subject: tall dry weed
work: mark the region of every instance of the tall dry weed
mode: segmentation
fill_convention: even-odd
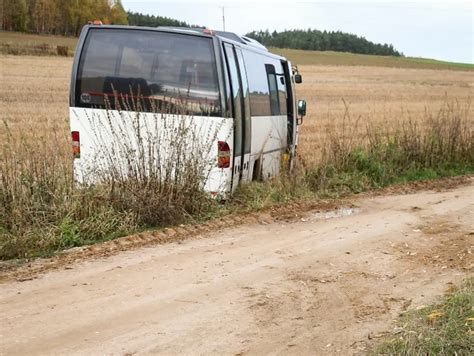
[[[192,218],[197,219],[213,210],[216,204],[204,190],[204,184],[210,169],[215,162],[208,161],[218,127],[208,127],[197,130],[191,118],[177,115],[172,116],[153,113],[144,118],[141,112],[113,112],[109,110],[105,116],[92,114],[88,119],[93,124],[98,155],[92,159],[99,163],[92,166],[95,176],[86,184],[76,184],[74,177],[69,141],[66,137],[53,135],[46,140],[32,130],[19,134],[12,134],[5,123],[7,142],[1,146],[0,175],[0,258],[27,257],[112,238],[138,229],[181,223]]]
[[[373,120],[366,120],[365,133],[361,135],[353,135],[353,132],[359,132],[360,116],[354,119],[350,114],[350,107],[345,103],[346,108],[342,122],[342,127],[333,127],[325,136],[320,163],[308,169],[309,182],[313,189],[333,189],[343,191],[359,191],[372,187],[380,187],[400,180],[409,179],[435,178],[440,176],[467,173],[474,171],[474,134],[470,103],[461,104],[455,101],[446,101],[438,110],[426,109],[422,118],[412,117],[409,113],[395,121],[372,124]]]

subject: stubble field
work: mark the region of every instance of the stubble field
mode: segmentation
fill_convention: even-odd
[[[237,311],[239,320],[254,320],[259,324],[254,333],[279,336],[288,351],[316,349],[332,353],[336,345],[344,350],[364,350],[376,330],[388,330],[392,319],[412,303],[425,303],[416,292],[423,289],[422,297],[439,294],[444,283],[463,276],[472,267],[464,257],[470,252],[468,215],[472,178],[461,178],[468,186],[448,192],[387,197],[361,202],[362,215],[330,220],[330,231],[325,221],[302,218],[299,202],[309,198],[311,205],[320,198],[331,207],[352,202],[338,198],[404,181],[474,173],[474,110],[471,105],[474,89],[474,68],[420,61],[415,68],[412,60],[329,54],[300,53],[292,54],[302,59],[300,67],[304,82],[297,87],[297,97],[308,101],[308,113],[300,130],[299,151],[306,166],[291,176],[283,175],[265,183],[256,182],[242,188],[228,204],[218,204],[198,190],[189,194],[176,184],[166,208],[177,216],[156,214],[153,221],[144,220],[147,211],[155,211],[167,197],[155,189],[157,182],[147,178],[122,185],[83,187],[75,186],[72,181],[68,105],[69,79],[73,58],[0,55],[0,260],[14,260],[0,265],[0,271],[15,271],[17,259],[51,255],[61,250],[109,240],[125,235],[136,234],[113,242],[118,250],[151,242],[177,240],[190,234],[203,221],[211,220],[210,226],[221,226],[223,216],[267,208],[273,204],[285,205],[291,213],[281,212],[283,220],[275,219],[276,223],[244,226],[225,251],[234,253],[233,273],[238,262],[247,261],[248,242],[239,256],[239,237],[261,245],[268,261],[255,261],[259,266],[277,263],[282,267],[266,270],[262,279],[260,267],[255,268],[256,293],[249,295],[247,309]],[[173,321],[184,302],[210,314],[229,306],[229,296],[219,305],[219,292],[228,290],[235,294],[239,306],[243,305],[241,292],[217,286],[214,291],[203,284],[207,274],[220,275],[225,287],[228,271],[222,270],[233,257],[219,255],[223,262],[209,260],[199,269],[203,271],[194,284],[204,286],[205,300],[211,295],[216,300],[211,311],[188,299],[203,300],[198,289],[178,300],[172,292]],[[26,336],[30,331],[45,350],[75,343],[59,333],[39,336],[31,318],[27,318]],[[461,317],[462,326],[454,332],[460,343],[445,342],[457,350],[470,348],[465,320],[472,308],[470,303]],[[31,293],[26,290],[13,302],[11,320],[18,320],[15,305],[25,304],[20,310],[37,305],[38,289]],[[407,131],[361,147],[340,147],[352,140],[362,143],[377,139],[377,135],[401,129]],[[311,248],[322,256],[322,265],[335,267],[322,277],[314,256],[305,261]],[[111,337],[102,334],[86,339],[85,347],[103,347]],[[81,326],[66,335],[82,335],[98,328],[81,318]],[[76,250],[78,254],[98,256],[104,251],[115,252],[107,242],[96,250]],[[266,349],[265,339],[252,340],[250,351],[274,350],[274,343]],[[291,255],[285,256],[280,238],[274,239],[281,233],[290,238]],[[38,325],[48,325],[49,312],[36,313]],[[232,347],[233,330],[224,330],[225,348]],[[110,317],[127,315],[126,304],[114,303],[126,307],[112,310]],[[215,331],[204,335],[202,326],[198,326],[199,344],[208,336],[215,340]],[[344,332],[334,334],[334,330],[313,329],[322,325],[331,325]],[[333,253],[319,249],[315,240],[334,248]],[[422,334],[407,330],[395,337],[401,341],[406,336]],[[295,330],[313,343],[307,345],[292,334]],[[59,303],[57,310],[65,312],[62,320],[68,320],[66,303]],[[324,256],[343,262],[340,267],[324,261]],[[305,313],[293,319],[299,306],[309,306]],[[123,275],[129,261],[116,260]],[[145,293],[143,315],[156,315],[149,310]],[[342,299],[332,311],[335,290]],[[125,326],[138,330],[133,320],[125,318]],[[183,195],[197,204],[189,206],[181,202]],[[296,301],[288,296],[292,290],[304,299]],[[235,339],[238,343],[237,353],[249,339]],[[354,234],[374,241],[364,245]],[[63,282],[66,287],[93,283]],[[304,247],[299,259],[294,243]],[[209,252],[208,240],[197,240]],[[206,268],[208,264],[216,264],[216,274]],[[24,269],[33,275],[35,270],[28,263]],[[312,231],[317,240],[308,239],[308,231]],[[314,315],[311,302],[319,302]],[[136,277],[119,279],[136,283]],[[450,183],[446,180],[438,183],[438,188]],[[181,224],[178,229],[160,229]],[[280,319],[298,321],[283,324]],[[40,262],[37,266],[42,272],[45,265]],[[140,268],[139,277],[148,278]],[[325,289],[326,282],[329,299],[325,300]],[[266,242],[259,230],[268,234]],[[94,307],[83,303],[88,312]],[[326,149],[334,154],[322,156]],[[245,275],[244,284],[253,278]],[[196,257],[203,259],[198,247]],[[21,294],[14,286],[13,295]],[[453,337],[439,330],[443,337]],[[272,216],[267,210],[261,216]],[[150,335],[146,329],[139,335]],[[142,265],[143,256],[136,254]],[[312,339],[317,333],[322,339]],[[104,294],[110,299],[105,285]],[[463,309],[456,305],[460,315]]]
[[[310,161],[318,156],[328,131],[339,131],[344,127],[346,134],[354,136],[364,135],[366,124],[377,125],[386,128],[401,120],[421,120],[429,114],[434,114],[448,102],[459,106],[459,110],[470,120],[474,120],[474,111],[470,104],[474,91],[474,71],[426,69],[394,68],[377,66],[348,66],[307,65],[299,67],[303,77],[303,84],[297,86],[297,97],[306,99],[308,103],[308,113],[300,130],[300,153]],[[6,123],[13,134],[33,132],[42,135],[46,141],[53,135],[55,140],[62,140],[65,144],[64,149],[69,150],[68,107],[69,78],[73,58],[54,57],[10,56],[2,55],[0,59],[0,74],[1,78],[0,95],[0,119]],[[1,137],[7,132],[2,124]]]
[[[142,229],[161,227],[204,220],[234,211],[258,210],[272,205],[292,201],[350,194],[405,181],[469,174],[473,172],[473,110],[469,103],[474,93],[472,71],[394,68],[383,66],[344,66],[312,65],[300,66],[304,84],[297,85],[297,97],[308,101],[307,115],[300,129],[298,170],[291,177],[283,175],[265,184],[256,183],[243,187],[229,205],[218,206],[188,181],[162,190],[155,187],[163,183],[160,179],[151,183],[147,177],[137,183],[131,179],[124,179],[118,189],[115,184],[81,188],[73,184],[68,111],[68,93],[72,58],[0,55],[0,259],[42,254],[113,238]],[[191,172],[180,176],[194,179],[195,175]],[[167,209],[155,209],[164,206],[161,201],[167,201]],[[191,186],[196,190],[188,193]]]

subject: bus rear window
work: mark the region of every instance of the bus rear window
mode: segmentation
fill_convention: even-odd
[[[77,78],[75,103],[78,107],[101,108],[120,110],[162,112],[193,115],[220,116],[221,112],[215,56],[211,39],[202,37],[153,31],[110,29],[90,29],[81,56]]]

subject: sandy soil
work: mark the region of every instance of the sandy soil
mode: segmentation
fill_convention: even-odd
[[[393,329],[392,321],[402,311],[431,301],[454,283],[474,272],[474,225],[474,183],[466,185],[439,192],[428,191],[405,195],[366,197],[353,201],[353,208],[326,212],[309,211],[302,216],[270,222],[263,221],[206,234],[201,238],[120,253],[106,258],[65,265],[63,269],[50,271],[36,279],[23,281],[7,281],[0,285],[0,354],[120,354],[148,353],[223,354],[351,354],[363,352],[384,332]]]

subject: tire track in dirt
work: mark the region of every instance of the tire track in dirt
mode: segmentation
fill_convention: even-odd
[[[89,246],[78,247],[61,252],[50,258],[40,258],[29,261],[12,261],[0,262],[0,283],[12,280],[23,281],[34,279],[45,272],[66,268],[75,263],[97,259],[115,255],[120,252],[155,246],[160,244],[183,241],[192,238],[206,238],[209,233],[256,222],[266,224],[276,221],[298,221],[310,212],[318,212],[331,211],[339,207],[350,206],[359,199],[372,196],[400,194],[410,194],[422,190],[433,190],[440,191],[470,184],[474,178],[469,176],[461,176],[431,181],[418,181],[391,186],[384,189],[367,192],[356,196],[338,199],[328,199],[316,201],[304,201],[281,205],[275,205],[264,209],[260,212],[232,214],[200,224],[191,224],[168,228],[161,230],[149,231],[118,238],[114,240]]]

